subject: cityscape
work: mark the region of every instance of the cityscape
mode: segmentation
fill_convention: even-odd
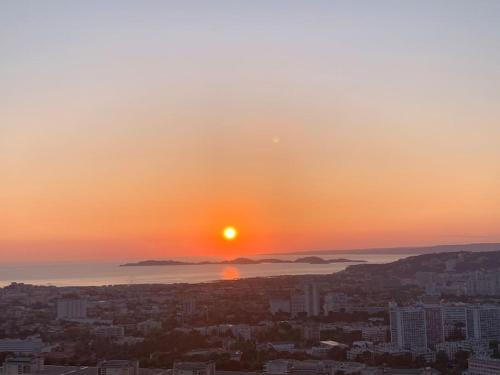
[[[219,281],[196,284],[157,284],[90,287],[55,287],[14,283],[1,289],[0,349],[5,374],[173,374],[323,374],[428,374],[451,373],[489,374],[500,371],[500,269],[500,252],[452,252],[414,256],[383,265],[353,264],[343,271],[327,275],[301,275]]]
[[[500,0],[0,0],[0,375],[500,375]]]

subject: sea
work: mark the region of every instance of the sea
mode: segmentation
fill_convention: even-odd
[[[94,286],[128,284],[161,284],[209,282],[219,280],[232,280],[244,278],[277,276],[282,275],[329,274],[343,270],[350,264],[360,264],[354,262],[322,264],[286,263],[270,263],[237,265],[221,264],[192,265],[119,267],[127,261],[95,261],[91,262],[66,262],[7,264],[0,264],[0,286],[6,286],[13,282],[49,286]],[[341,258],[356,260],[364,260],[368,263],[387,263],[411,255],[375,253],[365,254],[352,254],[345,253],[337,255],[316,254],[324,259]],[[304,255],[260,255],[247,257],[252,259],[273,258],[289,260],[296,259]],[[214,261],[221,260],[217,258],[170,258],[174,260],[195,262],[207,260]]]

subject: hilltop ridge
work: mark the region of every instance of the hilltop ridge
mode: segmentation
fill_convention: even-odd
[[[465,244],[447,244],[441,245],[419,246],[387,247],[364,248],[344,249],[320,250],[311,250],[297,251],[282,253],[269,253],[266,255],[323,255],[346,254],[368,254],[373,253],[396,254],[406,254],[410,255],[419,254],[425,254],[451,252],[467,251],[468,252],[477,252],[500,251],[500,243],[469,243]]]
[[[477,252],[467,251],[447,252],[424,254],[403,258],[390,263],[380,264],[371,264],[349,265],[343,272],[349,274],[356,274],[360,273],[367,274],[375,274],[381,277],[398,277],[403,278],[414,277],[417,272],[455,272],[459,273],[477,271],[487,271],[496,269],[500,269],[500,250],[498,251],[487,251]]]

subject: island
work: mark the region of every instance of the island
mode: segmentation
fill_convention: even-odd
[[[238,258],[230,260],[216,261],[192,262],[188,262],[169,260],[148,260],[131,263],[120,264],[120,267],[151,266],[168,266],[191,265],[229,264],[235,265],[254,264],[277,263],[286,263],[321,264],[344,263],[363,263],[367,261],[363,260],[354,260],[342,258],[330,259],[325,259],[315,256],[308,256],[306,257],[298,258],[294,260],[290,260],[273,258],[258,259],[242,258]]]

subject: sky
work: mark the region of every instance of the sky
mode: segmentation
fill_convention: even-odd
[[[500,241],[500,2],[496,1],[126,1],[46,1],[4,0],[0,5],[0,262],[17,261],[166,258],[180,256],[237,256],[270,252]],[[239,236],[233,241],[224,241],[220,231],[229,224],[238,229]]]

